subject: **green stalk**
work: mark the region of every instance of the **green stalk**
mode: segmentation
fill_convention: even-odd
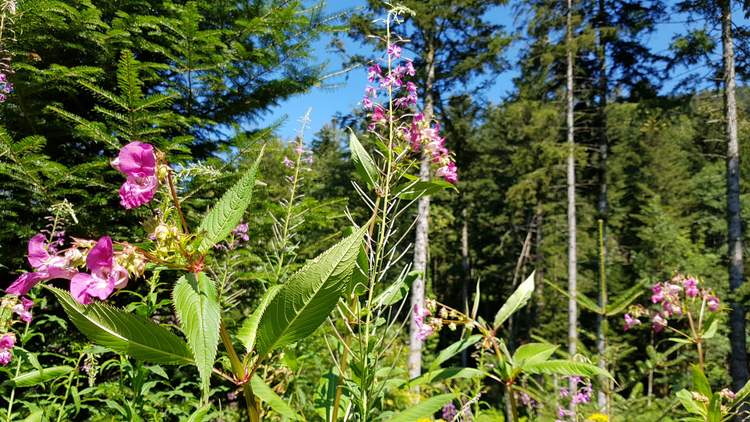
[[[282,243],[279,245],[277,253],[279,253],[278,264],[275,273],[277,283],[283,267],[284,256],[283,249],[286,247],[289,227],[295,197],[298,186],[300,167],[302,154],[300,152],[297,156],[295,167],[295,172],[292,187],[286,209],[286,213],[281,239]]]
[[[250,422],[260,422],[260,410],[251,387],[249,380],[245,380],[246,373],[246,369],[235,350],[230,336],[222,319],[220,326],[220,336],[229,357],[234,375],[236,379],[243,381],[243,393],[246,403],[247,411]]]
[[[15,384],[12,389],[8,404],[6,420],[7,422],[11,422],[12,410],[14,403],[15,393],[16,389]],[[18,376],[20,372],[20,369],[22,361],[19,356],[16,368],[14,378]],[[22,338],[26,336],[30,324],[26,322],[26,324]]]

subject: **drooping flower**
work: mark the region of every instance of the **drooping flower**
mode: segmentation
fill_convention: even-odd
[[[12,350],[15,344],[15,335],[11,333],[7,333],[0,337],[0,365],[6,366],[12,359]]]
[[[115,262],[111,238],[107,235],[99,239],[94,247],[87,256],[86,265],[92,274],[83,273],[79,273],[72,278],[70,287],[71,293],[76,300],[82,304],[87,304],[91,303],[93,297],[103,300],[107,299],[114,290],[123,288],[127,285],[128,279],[128,274],[126,269]]]
[[[455,162],[451,161],[447,165],[440,167],[436,172],[437,177],[442,177],[448,182],[454,184],[457,182],[457,167]]]
[[[135,208],[147,203],[152,200],[158,187],[157,166],[157,162],[153,147],[149,144],[144,143],[135,141],[128,144],[121,149],[116,159],[112,161],[111,165],[127,177],[126,182],[122,185],[120,192],[121,204],[127,209]]]
[[[652,293],[651,300],[653,304],[659,303],[664,300],[664,292],[661,284],[655,284],[652,288]]]
[[[706,304],[710,312],[715,312],[719,309],[720,305],[720,302],[718,297],[714,295],[710,295],[706,297]]]
[[[625,323],[624,326],[624,330],[627,331],[633,327],[641,324],[641,321],[637,318],[632,317],[628,312],[624,316]]]
[[[431,313],[428,309],[418,304],[413,307],[414,316],[414,320],[417,327],[417,332],[416,336],[420,341],[424,341],[428,337],[434,332],[434,328],[429,324],[425,322],[425,318],[429,317]]]
[[[652,319],[652,328],[656,333],[663,331],[663,330],[667,325],[667,320],[660,314],[656,314]]]
[[[21,302],[14,305],[12,309],[14,313],[18,314],[21,320],[27,323],[30,323],[32,319],[32,315],[30,311],[33,305],[33,301],[25,297],[21,297]]]
[[[45,235],[40,233],[29,239],[27,259],[34,271],[25,273],[20,276],[6,289],[6,293],[21,296],[27,294],[30,289],[40,282],[59,278],[66,279],[70,279],[78,272],[73,268],[71,268],[69,259],[65,256],[61,256],[57,254],[50,253]]]

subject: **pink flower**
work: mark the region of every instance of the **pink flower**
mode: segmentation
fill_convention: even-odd
[[[627,331],[633,327],[641,324],[641,322],[638,318],[634,318],[628,313],[627,312],[624,316],[625,323],[624,326],[624,330]]]
[[[378,93],[377,92],[377,88],[372,86],[367,86],[365,89],[365,96],[370,96],[374,98],[377,97]]]
[[[12,350],[15,344],[15,335],[11,334],[4,334],[0,340],[0,365],[6,366],[12,359]]]
[[[126,286],[128,281],[128,274],[126,269],[119,265],[114,260],[112,242],[110,236],[103,236],[89,253],[86,261],[86,265],[92,274],[80,273],[73,277],[70,287],[71,293],[76,300],[82,304],[88,304],[92,302],[92,296],[104,300],[113,292],[115,288],[120,289]]]
[[[286,156],[285,156],[282,162],[283,165],[289,168],[293,168],[294,166],[294,162],[291,160]]]
[[[657,314],[653,317],[652,322],[652,328],[656,333],[663,331],[663,330],[667,325],[667,321],[661,314]]]
[[[49,253],[49,246],[46,241],[46,237],[41,233],[34,236],[29,240],[27,259],[34,271],[22,274],[6,289],[6,293],[16,295],[26,295],[30,289],[40,282],[58,278],[71,279],[77,272],[75,269],[70,267],[70,262],[66,257]]]
[[[443,177],[446,181],[453,184],[457,183],[457,167],[455,163],[451,161],[447,165],[440,167],[436,172],[437,177]]]
[[[693,278],[692,277],[685,279],[683,282],[683,286],[685,290],[686,296],[690,297],[694,297],[698,296],[699,292],[699,290],[697,287],[697,281]]]
[[[653,304],[659,303],[664,300],[664,293],[661,284],[655,284],[652,288],[652,295],[651,300]]]
[[[13,306],[12,310],[19,316],[21,320],[27,323],[30,323],[32,319],[32,315],[30,310],[33,305],[33,301],[25,297],[21,297],[21,302]]]
[[[714,295],[709,295],[706,299],[706,303],[708,308],[710,312],[715,312],[719,309],[720,305],[720,302],[718,297]]]
[[[410,76],[415,76],[415,69],[413,65],[412,61],[407,59],[406,61],[405,68],[405,73]]]
[[[363,107],[364,109],[368,110],[372,109],[374,103],[373,102],[368,96],[364,97],[362,101]]]
[[[158,179],[156,174],[157,166],[156,158],[153,147],[149,144],[135,141],[128,144],[121,149],[117,158],[111,162],[112,166],[125,175],[127,179],[120,189],[121,204],[127,209],[136,208],[152,200],[158,187]]]
[[[417,338],[421,341],[423,341],[433,333],[434,329],[431,325],[425,323],[425,318],[431,315],[430,311],[424,307],[415,304],[413,309],[414,315],[414,320],[417,327]]]
[[[368,80],[373,83],[377,76],[378,77],[382,77],[382,72],[380,67],[379,64],[373,64],[375,65],[371,65],[368,69]]]
[[[402,49],[398,45],[392,44],[390,44],[387,49],[387,54],[392,57],[396,58],[400,58]]]

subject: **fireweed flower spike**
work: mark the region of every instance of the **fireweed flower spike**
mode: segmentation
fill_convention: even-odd
[[[113,167],[122,173],[127,177],[126,181],[121,187],[119,192],[121,200],[121,204],[127,209],[136,208],[147,203],[152,200],[158,187],[157,166],[157,162],[153,147],[149,144],[135,141],[128,144],[121,149],[117,158],[111,162]]]
[[[27,294],[30,289],[40,282],[55,279],[70,279],[78,272],[70,266],[70,259],[66,256],[61,256],[56,253],[50,253],[49,247],[45,235],[40,233],[31,238],[28,245],[28,261],[34,271],[23,274],[10,285],[6,290],[6,294],[23,295]]]
[[[72,278],[70,287],[71,293],[76,300],[82,304],[87,304],[91,303],[93,297],[103,300],[107,299],[114,289],[120,289],[126,286],[128,281],[128,274],[126,269],[115,262],[111,238],[109,236],[105,236],[100,239],[89,253],[86,260],[86,265],[92,274],[80,273]]]

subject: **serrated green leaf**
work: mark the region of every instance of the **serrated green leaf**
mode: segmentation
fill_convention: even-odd
[[[198,249],[200,253],[206,253],[215,245],[224,240],[241,221],[246,210],[251,201],[258,169],[263,153],[262,148],[255,162],[236,184],[225,193],[214,207],[205,216],[198,229],[202,236]]]
[[[395,191],[395,195],[399,198],[407,200],[414,200],[422,197],[423,196],[429,196],[446,189],[455,189],[454,185],[448,182],[440,180],[423,181],[420,180],[416,181],[412,181],[400,186],[396,187]]]
[[[36,369],[19,375],[11,379],[10,382],[17,387],[28,387],[35,386],[62,376],[69,374],[74,368],[70,366],[65,365],[63,366],[56,366],[40,369]]]
[[[437,370],[440,366],[443,363],[464,350],[473,345],[483,338],[482,336],[477,334],[463,339],[443,349],[429,366],[429,371]]]
[[[613,378],[607,371],[602,369],[595,365],[587,363],[564,360],[549,360],[525,365],[524,372],[528,374],[540,374],[576,376],[594,377],[595,376],[605,376],[611,379]]]
[[[524,369],[527,365],[531,365],[547,361],[554,353],[557,350],[558,346],[545,343],[529,343],[522,345],[517,349],[513,355],[513,366],[519,368]]]
[[[357,172],[366,183],[369,188],[372,188],[378,184],[379,177],[379,173],[373,159],[362,145],[350,127],[349,145],[352,161],[354,162]]]
[[[263,355],[275,349],[299,340],[311,334],[328,316],[335,307],[340,297],[349,291],[357,256],[366,228],[363,226],[322,254],[308,263],[288,280],[270,302],[266,311],[260,319],[256,343],[257,354]]]
[[[457,396],[454,394],[440,394],[422,401],[416,405],[409,408],[398,413],[391,418],[388,422],[413,422],[422,418],[432,418],[433,414],[439,410],[445,405],[453,400]]]
[[[485,377],[487,373],[479,369],[466,367],[451,367],[447,368],[442,368],[424,373],[418,377],[413,379],[408,382],[408,386],[410,387],[427,384],[433,384],[452,379],[464,379]]]
[[[87,305],[81,305],[66,291],[52,287],[47,287],[57,297],[71,321],[81,332],[97,344],[130,356],[136,359],[154,363],[171,364],[193,364],[191,353],[186,343],[172,332],[147,319],[98,302]]]
[[[519,286],[502,306],[496,315],[493,326],[496,329],[502,325],[511,315],[526,304],[533,294],[534,288],[534,282],[535,272],[532,272],[530,276],[523,282]]]
[[[201,379],[201,386],[204,403],[208,397],[210,385],[210,380],[219,342],[219,329],[221,320],[220,309],[214,284],[203,272],[196,274],[188,274],[181,277],[175,285],[173,292],[173,300],[180,327],[186,337]]]
[[[268,386],[265,383],[261,378],[256,375],[254,375],[250,381],[253,392],[259,399],[265,403],[274,411],[285,418],[293,420],[299,420],[299,415],[288,405],[284,399],[279,396]]]
[[[376,297],[373,301],[374,307],[377,308],[390,306],[402,300],[408,293],[411,283],[417,276],[417,272],[412,272],[405,277],[398,279]]]
[[[254,312],[244,321],[238,332],[237,337],[244,346],[247,352],[251,353],[255,344],[258,326],[261,319],[271,301],[282,287],[282,285],[275,285],[267,290],[261,300]]]

